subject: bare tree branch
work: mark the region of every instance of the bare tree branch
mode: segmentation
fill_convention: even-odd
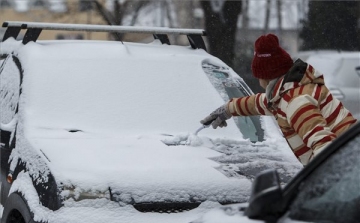
[[[139,15],[140,10],[144,7],[150,3],[146,1],[137,1],[137,3],[135,7],[134,13],[130,24],[131,24],[132,27],[135,23]]]
[[[103,7],[102,4],[101,4],[96,0],[94,0],[93,3],[95,4],[96,8],[96,9],[106,22],[109,25],[115,25],[115,19],[108,10]]]

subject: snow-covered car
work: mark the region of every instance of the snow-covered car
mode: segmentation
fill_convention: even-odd
[[[1,115],[1,203],[4,207],[2,223],[15,221],[56,223],[145,222],[188,222],[210,209],[227,204],[248,201],[251,190],[251,181],[259,171],[270,168],[278,168],[282,181],[286,182],[302,168],[270,118],[244,117],[230,121],[227,128],[219,129],[205,128],[196,134],[196,130],[203,128],[199,121],[231,97],[252,94],[251,90],[233,70],[220,60],[206,52],[201,30],[40,23],[6,22],[7,30],[1,43],[0,92]],[[150,43],[139,43],[108,41],[62,40],[37,40],[40,32],[48,29],[148,33],[154,34],[155,40]],[[185,34],[190,42],[189,46],[170,45],[168,35]],[[27,30],[22,41],[14,40],[22,29]]]
[[[302,52],[297,55],[316,69],[323,73],[325,78],[325,82],[334,97],[338,98],[344,105],[356,118],[360,119],[360,78],[357,73],[356,68],[360,67],[360,52],[358,51],[351,52],[335,51],[306,51]]]
[[[261,173],[256,177],[252,187],[252,193],[249,203],[238,204],[229,205],[214,209],[191,223],[213,223],[217,222],[228,223],[238,222],[239,223],[262,223],[266,222],[287,223],[327,222],[330,223],[360,223],[360,214],[359,210],[360,204],[360,122],[357,122],[354,126],[336,140],[299,173],[283,188],[280,185],[277,171],[273,170],[268,170]]]

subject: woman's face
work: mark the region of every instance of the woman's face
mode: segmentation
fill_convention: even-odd
[[[259,79],[259,83],[262,88],[266,89],[267,85],[269,84],[269,80],[263,79]]]

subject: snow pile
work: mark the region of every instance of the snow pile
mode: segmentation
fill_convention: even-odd
[[[203,142],[200,137],[194,134],[190,134],[188,138],[188,142],[187,144],[191,146],[200,146],[204,143]]]

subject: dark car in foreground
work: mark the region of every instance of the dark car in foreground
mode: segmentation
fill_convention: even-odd
[[[248,204],[229,205],[211,211],[192,223],[229,222],[266,222],[289,223],[301,222],[352,223],[356,223],[360,222],[360,122],[357,122],[354,126],[336,140],[307,166],[300,172],[283,188],[280,186],[277,172],[274,170],[267,170],[258,175],[253,183],[252,194]]]

